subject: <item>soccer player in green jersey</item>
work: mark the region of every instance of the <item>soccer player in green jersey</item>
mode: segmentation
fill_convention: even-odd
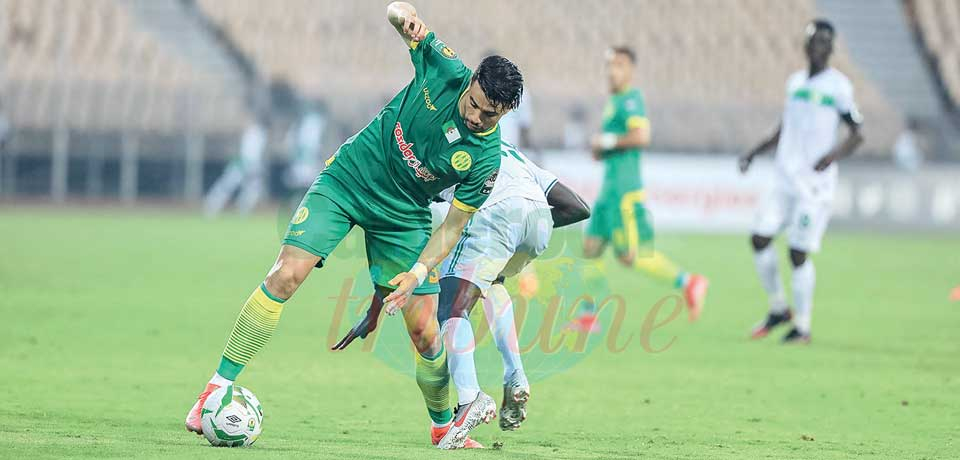
[[[608,53],[607,68],[611,94],[603,113],[602,133],[594,138],[591,145],[594,158],[604,163],[605,171],[602,188],[595,204],[584,242],[584,255],[588,258],[599,258],[607,245],[611,243],[618,259],[624,266],[635,268],[684,292],[690,320],[696,320],[701,311],[708,284],[706,277],[682,270],[662,253],[653,248],[654,236],[649,214],[644,204],[646,196],[643,186],[640,168],[641,149],[650,143],[650,124],[646,116],[643,98],[639,90],[631,87],[636,57],[629,47],[614,47]],[[591,331],[597,328],[594,305],[589,306],[573,324],[576,328]],[[593,276],[602,275],[602,270],[598,268]]]
[[[242,369],[273,335],[284,305],[315,267],[320,267],[355,224],[364,230],[367,259],[375,290],[390,315],[400,310],[416,350],[416,380],[423,394],[433,424],[432,439],[435,445],[448,433],[451,422],[447,363],[436,317],[438,285],[435,277],[427,277],[458,241],[466,223],[491,192],[500,164],[500,141],[497,126],[500,116],[519,105],[524,81],[516,66],[501,56],[488,57],[473,71],[467,68],[452,49],[426,28],[413,6],[403,1],[388,5],[388,19],[408,45],[415,73],[412,81],[395,96],[369,124],[340,147],[304,197],[290,223],[277,260],[244,305],[227,342],[218,369],[186,418],[186,428],[202,434],[201,415],[204,400],[217,388],[232,384]],[[458,184],[450,214],[431,236],[431,214],[428,207],[432,197],[453,184]],[[468,437],[452,444],[456,447],[476,447]]]

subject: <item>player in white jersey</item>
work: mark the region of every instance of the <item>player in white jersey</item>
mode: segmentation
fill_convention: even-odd
[[[854,102],[852,85],[846,76],[828,65],[835,36],[834,27],[826,20],[816,20],[807,26],[805,48],[810,68],[793,73],[787,82],[785,107],[781,123],[774,135],[740,158],[740,170],[746,172],[754,158],[776,145],[776,185],[758,214],[751,239],[755,254],[755,265],[762,285],[769,297],[769,314],[752,331],[754,339],[765,337],[773,327],[792,321],[793,327],[783,339],[784,343],[809,343],[815,272],[809,253],[818,251],[830,217],[830,208],[837,179],[837,161],[850,155],[863,140],[860,130],[862,120]],[[793,312],[788,305],[778,270],[777,256],[771,242],[773,237],[786,230],[792,267]],[[837,134],[841,121],[849,127],[848,134],[843,142],[837,143]]]
[[[504,363],[504,397],[500,412],[500,427],[504,430],[516,430],[525,418],[529,387],[520,358],[511,297],[503,285],[505,278],[515,275],[547,248],[553,228],[565,226],[587,219],[590,213],[589,208],[579,196],[557,180],[555,175],[540,168],[510,144],[502,142],[501,165],[491,194],[466,226],[459,241],[440,269],[440,288],[438,318],[447,351],[448,366],[457,390],[459,403],[453,430],[460,426],[460,417],[477,412],[464,409],[471,404],[485,404],[490,408],[483,412],[483,422],[489,422],[496,411],[492,399],[481,391],[477,378],[473,353],[475,345],[469,314],[476,302],[482,298],[488,325]],[[368,312],[333,349],[343,349],[357,337],[363,338],[376,327],[381,306],[375,298]],[[454,188],[441,192],[441,198],[448,202],[452,201]]]

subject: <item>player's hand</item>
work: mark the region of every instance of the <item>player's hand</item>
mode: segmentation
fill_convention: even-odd
[[[413,42],[418,42],[424,40],[428,31],[423,21],[419,19],[415,13],[404,16],[401,16],[402,24],[401,29],[400,29],[403,36]]]
[[[385,311],[387,314],[393,316],[407,303],[413,291],[419,285],[417,277],[413,272],[404,272],[399,274],[387,283],[391,286],[396,286],[396,289],[392,292],[384,299]]]
[[[356,338],[364,339],[370,333],[376,329],[381,311],[383,306],[382,302],[373,301],[364,318],[360,319],[340,341],[331,348],[331,350],[343,350]]]
[[[746,173],[751,165],[753,158],[753,154],[746,154],[738,157],[738,166],[741,173],[744,174]]]
[[[602,154],[603,150],[601,145],[600,136],[596,135],[590,140],[590,146],[591,154],[593,159],[598,161],[602,159]]]
[[[816,164],[813,169],[818,172],[821,172],[828,168],[836,159],[832,153],[827,153],[829,154],[823,156]]]

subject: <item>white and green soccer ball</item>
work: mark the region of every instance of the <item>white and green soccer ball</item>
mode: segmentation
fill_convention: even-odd
[[[201,411],[201,421],[203,434],[213,446],[222,447],[246,447],[252,445],[257,439],[261,433],[263,416],[261,404],[254,394],[248,389],[234,385],[229,385],[215,390],[206,400]]]

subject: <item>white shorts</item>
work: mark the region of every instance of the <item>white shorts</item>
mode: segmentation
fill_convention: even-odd
[[[514,276],[547,248],[552,232],[553,222],[548,204],[519,197],[510,197],[480,210],[469,221],[459,241],[440,267],[440,277],[455,277],[469,281],[478,286],[484,295],[493,282],[501,275],[507,277]]]
[[[773,237],[786,230],[790,247],[812,253],[819,251],[822,238],[829,223],[831,208],[830,201],[805,198],[781,189],[775,188],[768,197],[758,213],[753,229],[753,233],[762,236]]]

